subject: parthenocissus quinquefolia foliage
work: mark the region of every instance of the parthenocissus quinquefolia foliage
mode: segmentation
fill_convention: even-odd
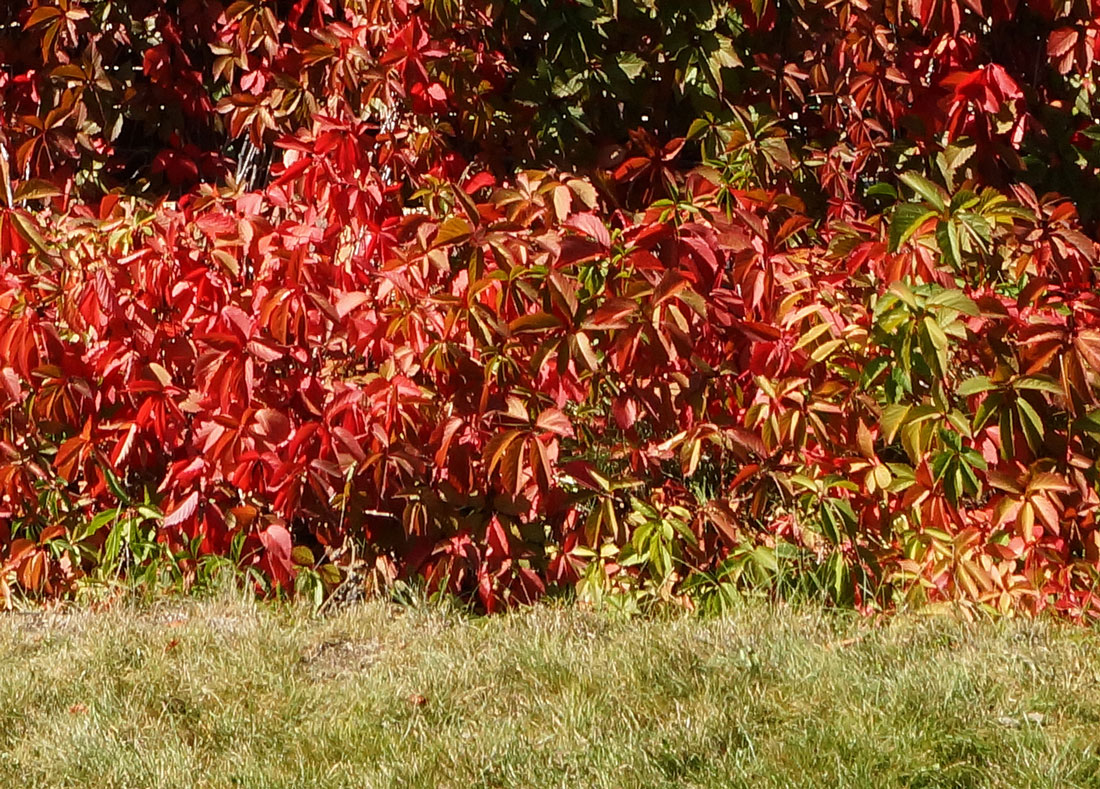
[[[778,596],[804,589],[865,612],[926,602],[1008,613],[1054,609],[1075,620],[1100,617],[1100,292],[1097,287],[1100,0],[190,0],[16,0],[0,4],[0,598],[56,599],[116,574],[139,575],[166,554],[185,585],[210,556],[234,563],[271,590],[404,580],[467,597],[489,611],[553,594],[710,607],[752,587]]]

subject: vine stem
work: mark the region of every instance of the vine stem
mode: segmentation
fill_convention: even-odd
[[[7,138],[0,130],[0,178],[3,182],[7,204],[9,208],[14,208],[14,199],[11,182],[10,171],[10,163],[7,150]]]

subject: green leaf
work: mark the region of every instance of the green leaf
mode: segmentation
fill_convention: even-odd
[[[810,358],[815,362],[820,362],[829,356],[841,346],[845,343],[845,339],[836,339],[824,343],[819,346],[811,353]]]
[[[913,390],[911,376],[909,372],[908,358],[907,356],[903,359],[901,364],[896,364],[891,367],[889,371],[885,389],[888,396],[892,401],[896,401],[900,398],[901,394],[911,394]]]
[[[943,480],[944,490],[947,499],[953,505],[957,505],[962,493],[963,485],[960,469],[958,464],[954,463],[951,466],[951,472],[946,475]]]
[[[119,508],[112,508],[99,513],[93,517],[85,529],[84,529],[75,536],[74,542],[81,542],[96,533],[104,527],[115,522],[118,518],[120,514]]]
[[[158,509],[144,505],[138,505],[136,508],[137,511],[143,518],[156,521],[162,520],[164,516]]]
[[[967,189],[963,189],[953,194],[949,207],[949,211],[953,216],[960,211],[965,211],[975,206],[980,202],[980,198],[972,191]]]
[[[972,448],[967,448],[962,451],[962,456],[966,463],[970,467],[979,469],[984,471],[988,471],[988,464],[980,452]]]
[[[898,196],[896,189],[891,184],[879,182],[869,187],[865,192],[865,196],[879,196],[897,200]]]
[[[966,144],[967,140],[963,137],[958,142],[948,145],[945,150],[937,155],[937,163],[944,176],[949,188],[953,188],[958,172],[974,154],[977,146],[972,143]]]
[[[910,418],[907,421],[912,424],[916,424],[941,415],[939,410],[933,406],[925,404],[911,408]]]
[[[696,140],[703,136],[711,127],[711,123],[708,119],[702,118],[698,118],[693,121],[689,127],[687,134],[687,140]]]
[[[888,445],[892,443],[899,429],[905,422],[910,410],[910,406],[899,404],[887,405],[883,410],[880,422],[880,428],[882,432],[884,442]]]
[[[958,215],[958,218],[970,237],[982,251],[988,253],[992,244],[992,225],[985,218],[970,212],[963,212]]]
[[[965,491],[972,495],[977,495],[981,488],[981,484],[974,471],[974,467],[968,463],[960,463],[959,468],[962,475],[963,487]],[[985,460],[982,460],[983,465]]]
[[[620,55],[617,62],[619,69],[630,79],[637,79],[645,69],[646,63],[642,58],[635,53],[628,52]]]
[[[322,581],[327,588],[332,588],[338,585],[341,580],[341,572],[339,566],[332,564],[326,564],[318,568],[318,573]]]
[[[16,190],[13,197],[16,202],[61,196],[64,193],[52,183],[38,179],[31,179],[20,184]]]
[[[962,439],[961,435],[953,431],[944,428],[940,428],[939,433],[941,439],[946,446],[957,453],[962,450]]]
[[[441,247],[449,244],[460,243],[468,239],[472,231],[470,224],[465,219],[456,216],[452,216],[444,222],[439,228],[433,242],[433,247]]]
[[[1011,459],[1015,454],[1014,411],[1010,408],[1001,409],[999,424],[999,434],[1001,443],[1002,455],[1005,459]]]
[[[858,524],[858,518],[850,502],[846,499],[833,499],[833,504],[842,521],[851,535],[854,531],[854,529]]]
[[[642,516],[645,520],[655,521],[660,519],[660,515],[656,509],[652,507],[649,503],[635,496],[630,496],[630,506],[634,512]]]
[[[1013,388],[1026,390],[1041,391],[1060,396],[1065,394],[1061,384],[1047,376],[1030,376],[1017,379],[1013,384]]]
[[[10,219],[19,235],[39,253],[48,256],[53,255],[46,246],[46,242],[39,232],[35,221],[31,216],[20,210],[13,210],[8,213]]]
[[[120,553],[123,542],[128,540],[128,536],[132,522],[128,519],[116,522],[109,533],[104,545],[100,558],[101,564],[105,569],[112,569]]]
[[[918,462],[927,448],[930,436],[930,426],[921,424],[927,420],[941,416],[932,406],[919,406],[912,409],[901,431],[901,439],[902,445],[913,464]]]
[[[924,200],[935,207],[938,212],[944,212],[947,207],[947,196],[944,190],[917,172],[907,172],[900,176],[901,181],[911,188]]]
[[[1100,436],[1100,410],[1094,410],[1075,420],[1074,425],[1074,430],[1087,433],[1096,436]]]
[[[888,287],[888,292],[894,295],[913,311],[919,309],[919,305],[916,296],[910,288],[902,281],[896,280]]]
[[[792,486],[798,486],[809,492],[817,492],[817,484],[810,478],[800,474],[791,474],[788,479]]]
[[[994,393],[985,399],[979,406],[974,416],[973,423],[973,431],[979,431],[996,415],[1003,405],[1004,397],[1002,393]]]
[[[899,463],[887,463],[886,466],[894,478],[887,489],[891,493],[896,493],[903,492],[914,484],[915,480],[915,473],[912,468],[905,464]]]
[[[99,467],[104,476],[108,488],[120,503],[128,504],[130,499],[121,482],[111,469],[104,464],[100,462]]]
[[[972,317],[980,316],[980,311],[976,303],[960,290],[956,289],[944,289],[934,294],[927,299],[926,306],[931,307],[941,307],[954,310]]]
[[[948,339],[943,329],[936,320],[931,317],[926,315],[923,320],[926,334],[932,346],[938,350],[946,349],[948,345]]]
[[[1045,429],[1041,418],[1030,403],[1021,396],[1016,402],[1016,406],[1021,418],[1020,421],[1029,445],[1035,451],[1041,443],[1045,433]]]
[[[827,501],[822,503],[820,510],[820,516],[824,534],[834,545],[840,542],[841,536],[836,517],[829,502]]]
[[[831,556],[826,566],[828,572],[832,574],[832,589],[836,602],[840,604],[847,604],[854,598],[854,583],[851,576],[851,572],[842,555],[838,552]]]
[[[757,566],[773,574],[778,572],[779,568],[774,549],[767,546],[759,546],[753,550],[751,555],[752,559]]]
[[[937,224],[935,234],[936,240],[941,253],[953,270],[958,270],[962,267],[961,248],[958,235],[958,231],[953,221],[947,220],[940,220]]]
[[[971,378],[959,385],[957,392],[960,396],[966,397],[983,392],[990,391],[999,388],[986,376],[982,375]]]
[[[933,478],[933,482],[938,482],[944,477],[954,464],[955,455],[950,452],[940,452],[935,455],[932,461],[931,468]]]
[[[959,411],[955,410],[950,410],[945,415],[946,419],[959,433],[968,437],[971,436],[971,431],[969,421],[966,416]]]
[[[864,387],[868,387],[878,378],[880,374],[890,366],[891,360],[886,356],[881,356],[874,359],[865,365],[861,378],[861,382]]]
[[[896,208],[890,222],[889,231],[889,252],[895,252],[914,235],[921,226],[928,220],[936,216],[936,212],[928,209],[923,205],[915,203],[903,203]]]

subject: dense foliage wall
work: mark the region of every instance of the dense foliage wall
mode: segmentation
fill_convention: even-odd
[[[927,601],[1002,612],[1056,609],[1078,619],[1099,614],[1100,295],[1096,288],[1097,91],[1100,3],[1009,0],[732,0],[258,0],[218,1],[34,0],[0,9],[0,594],[58,597],[117,577],[189,583],[219,561],[254,570],[261,582],[322,594],[340,584],[417,578],[493,609],[568,589],[584,598],[720,606],[743,588],[812,592],[866,610]]]

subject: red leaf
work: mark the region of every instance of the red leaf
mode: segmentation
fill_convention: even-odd
[[[498,517],[493,516],[490,520],[486,535],[487,544],[492,555],[497,558],[511,556],[511,550],[510,541],[506,531]]]
[[[292,540],[289,531],[282,525],[278,523],[272,523],[258,535],[265,550],[264,561],[275,580],[281,584],[286,582],[293,576],[292,555]]]
[[[200,498],[198,491],[194,491],[186,497],[180,505],[164,518],[163,525],[166,529],[171,529],[185,522],[195,514]]]
[[[610,235],[605,224],[592,213],[579,213],[573,215],[565,222],[566,226],[578,230],[596,241],[605,249],[609,249],[611,245]]]
[[[612,403],[612,413],[617,425],[624,430],[630,429],[634,424],[637,418],[637,407],[633,398],[627,397],[616,397]]]
[[[1048,37],[1047,48],[1048,55],[1053,58],[1059,58],[1069,52],[1075,45],[1078,39],[1079,34],[1077,30],[1069,27],[1065,27],[1052,31]]]
[[[495,178],[490,172],[482,171],[467,180],[463,186],[464,191],[468,194],[473,194],[481,189],[494,186],[496,182]]]
[[[32,540],[24,538],[20,538],[12,541],[9,550],[9,554],[7,562],[10,566],[19,562],[36,549],[36,543]]]
[[[559,327],[561,325],[561,321],[557,316],[541,311],[531,314],[522,316],[512,321],[509,325],[509,333],[514,335],[522,333],[543,331],[547,329]]]
[[[596,310],[583,324],[583,328],[588,329],[610,330],[615,329],[624,329],[629,327],[631,323],[627,318],[637,311],[638,305],[632,301],[618,298],[614,298],[609,300]]]
[[[266,408],[258,411],[255,416],[256,420],[256,433],[270,444],[279,444],[289,437],[291,430],[290,422],[284,414],[274,409]]]
[[[336,305],[336,312],[341,320],[357,308],[371,299],[369,294],[361,292],[351,292],[343,295],[338,301]]]
[[[570,420],[563,412],[556,408],[548,408],[541,413],[536,421],[536,425],[539,429],[550,432],[563,437],[571,437],[574,435],[572,426]]]

